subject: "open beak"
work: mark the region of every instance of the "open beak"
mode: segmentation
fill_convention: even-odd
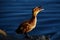
[[[42,12],[44,9],[41,9]]]

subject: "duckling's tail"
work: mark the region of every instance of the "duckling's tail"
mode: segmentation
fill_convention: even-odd
[[[0,35],[1,35],[5,37],[7,36],[7,34],[4,30],[0,29]]]

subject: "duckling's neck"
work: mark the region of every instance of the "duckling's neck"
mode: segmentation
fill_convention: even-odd
[[[33,13],[32,16],[32,17],[36,17],[37,15],[37,13]]]
[[[37,16],[31,16],[33,17],[30,19],[34,20],[32,19],[37,19]]]
[[[30,21],[31,24],[36,24],[37,20],[37,17],[32,15],[32,17]]]

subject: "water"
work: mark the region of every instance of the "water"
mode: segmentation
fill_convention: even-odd
[[[36,28],[32,31],[31,30],[30,35],[34,35],[32,34],[37,35],[42,35],[40,34],[48,35],[52,35],[54,32],[54,34],[51,38],[51,40],[57,40],[58,39],[59,40],[60,39],[58,35],[60,35],[60,1],[58,0],[59,1],[55,0],[0,0],[0,29],[5,29],[3,30],[7,31],[8,35],[11,35],[12,37],[12,35],[16,37],[17,36],[18,39],[20,36],[21,35],[16,35],[15,31],[18,27],[20,23],[24,21],[25,20],[29,19],[31,16],[32,12],[32,8],[36,7],[37,6],[42,6],[45,10],[39,13],[38,16],[38,20]],[[37,32],[37,33],[36,34],[36,32]]]

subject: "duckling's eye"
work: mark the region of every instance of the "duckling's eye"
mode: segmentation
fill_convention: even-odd
[[[38,11],[39,9],[40,8],[35,8],[34,11]]]

